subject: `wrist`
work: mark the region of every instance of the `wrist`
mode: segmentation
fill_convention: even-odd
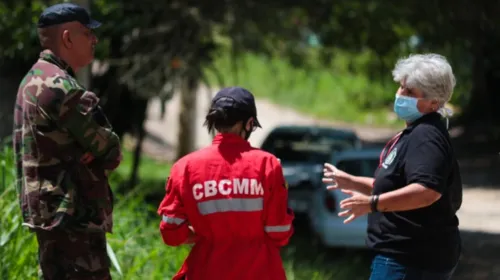
[[[378,210],[378,207],[379,195],[373,195],[371,196],[370,197],[370,208],[372,213],[380,212]]]

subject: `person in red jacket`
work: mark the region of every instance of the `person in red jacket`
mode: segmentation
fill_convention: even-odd
[[[166,194],[158,209],[158,213],[162,218],[160,230],[164,243],[171,246],[194,243],[191,252],[173,279],[198,280],[235,280],[281,280],[286,278],[280,254],[280,247],[285,246],[293,233],[292,223],[294,215],[287,205],[287,186],[279,160],[271,154],[251,146],[248,139],[253,131],[262,125],[258,122],[254,97],[248,90],[238,87],[230,87],[220,90],[213,99],[205,123],[209,131],[217,130],[212,145],[184,156],[173,165],[166,186]]]

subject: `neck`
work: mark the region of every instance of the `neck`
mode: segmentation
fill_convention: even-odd
[[[219,133],[226,134],[230,134],[238,136],[242,138],[244,138],[242,134],[244,134],[240,131],[223,131]]]
[[[50,51],[57,57],[63,61],[76,73],[76,72],[81,69],[74,64],[70,56],[63,51],[62,51],[58,48],[50,48],[49,51]]]
[[[244,130],[230,129],[232,130],[223,131],[219,131],[219,133],[224,134],[229,134],[237,136],[245,140],[249,140],[245,138],[246,136],[246,132]]]

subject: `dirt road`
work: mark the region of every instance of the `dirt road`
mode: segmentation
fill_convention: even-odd
[[[500,202],[500,188],[484,187],[480,185],[465,186],[463,206],[459,213],[460,227],[464,233],[464,257],[454,279],[493,279],[500,280],[500,268],[495,268],[500,260]],[[391,129],[386,129],[363,126],[355,126],[328,122],[319,120],[303,115],[292,110],[275,105],[265,100],[257,100],[258,116],[263,128],[253,133],[250,142],[255,146],[259,146],[271,129],[278,125],[285,124],[295,124],[308,125],[315,124],[330,125],[338,127],[350,128],[356,131],[363,140],[376,140],[390,137],[395,131]],[[177,142],[179,103],[178,94],[167,106],[165,118],[160,119],[160,104],[157,100],[150,103],[146,128],[151,133],[159,138],[165,145],[156,145],[152,142],[145,146],[146,152],[151,155],[162,153],[171,153]],[[201,147],[209,144],[211,140],[210,136],[202,125],[209,101],[209,95],[205,89],[201,89],[199,93],[197,108],[198,115],[196,116],[197,136],[196,146]],[[169,149],[161,149],[166,145],[172,147]]]
[[[298,124],[302,125],[321,124],[328,124],[328,122],[314,119],[314,118],[300,114],[290,109],[278,106],[267,101],[258,99],[256,102],[258,113],[258,117],[263,127],[252,134],[250,141],[254,146],[259,146],[271,129],[278,125],[285,124]],[[175,146],[178,128],[179,102],[179,95],[175,95],[173,99],[168,103],[164,120],[159,119],[161,106],[159,101],[155,100],[150,103],[148,113],[148,120],[146,126],[147,130],[159,136],[165,141]],[[211,138],[203,124],[205,115],[208,108],[209,98],[207,90],[203,88],[199,92],[197,108],[196,124],[197,128],[197,146],[200,147],[210,144]],[[355,130],[363,139],[378,139],[382,137],[388,137],[393,134],[393,130],[389,129],[375,129],[368,127],[347,125],[349,124],[334,124],[338,127],[350,128]],[[212,92],[211,98],[216,92]]]

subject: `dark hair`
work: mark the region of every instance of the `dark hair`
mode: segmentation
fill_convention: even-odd
[[[217,131],[226,132],[230,129],[237,123],[241,121],[245,122],[251,117],[249,113],[239,110],[235,108],[231,108],[211,107],[207,115],[206,114],[204,125],[206,125],[210,134],[215,128]]]

